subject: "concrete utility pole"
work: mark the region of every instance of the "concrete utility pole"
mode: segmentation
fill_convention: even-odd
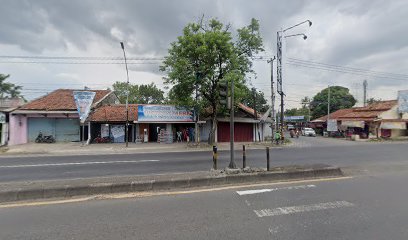
[[[363,92],[364,90],[363,95],[363,106],[365,107],[367,104],[367,88],[368,84],[367,80],[364,80],[363,85]]]
[[[128,147],[128,135],[129,117],[129,110],[128,106],[129,96],[129,78],[127,62],[124,46],[123,42],[120,42],[121,47],[123,51],[125,63],[127,76],[126,94],[126,120],[125,131],[125,135],[126,147]]]
[[[280,130],[281,134],[283,134],[283,130],[284,114],[284,98],[283,100],[284,95],[282,87],[282,45],[283,31],[278,31],[277,34],[277,91],[280,96],[281,100],[280,117]]]
[[[256,89],[254,88],[252,88],[253,95],[254,107],[253,105],[254,109],[254,120],[255,120],[259,119],[257,118],[256,101]],[[258,128],[257,123],[255,123],[255,143],[257,140],[257,136]]]
[[[273,144],[274,137],[275,127],[275,96],[274,89],[273,72],[273,62],[276,58],[275,56],[269,60],[267,62],[271,64],[271,124],[272,136],[271,140]]]
[[[234,159],[234,78],[232,78],[231,83],[231,89],[230,112],[230,161],[229,168],[234,169],[236,168],[236,165]]]
[[[330,119],[330,84],[328,87],[328,101],[327,110],[328,114],[327,117],[327,121],[331,120]]]

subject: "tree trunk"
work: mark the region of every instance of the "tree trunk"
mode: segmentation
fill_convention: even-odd
[[[211,128],[208,140],[208,144],[211,145],[213,145],[215,142],[215,137],[217,126],[217,118],[215,113],[213,113],[211,120]],[[215,109],[214,107],[213,109]]]

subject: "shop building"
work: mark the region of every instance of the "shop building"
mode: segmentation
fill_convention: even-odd
[[[210,119],[205,119],[197,122],[199,129],[199,135],[196,136],[195,131],[196,124],[193,111],[189,109],[172,105],[129,104],[129,121],[128,136],[129,142],[156,142],[165,143],[195,141],[197,136],[199,141],[207,141],[211,128],[211,124]],[[94,109],[88,118],[91,128],[91,138],[95,143],[97,138],[108,138],[115,142],[125,142],[126,105],[122,104],[114,104],[112,105],[104,105]],[[235,131],[234,139],[238,142],[242,142],[263,141],[266,133],[270,128],[270,121],[260,120],[261,116],[259,113],[255,119],[254,110],[240,103],[239,107],[235,115],[234,127]],[[230,138],[229,118],[218,118],[218,123],[216,135],[216,141],[221,142],[228,142]]]
[[[404,113],[405,114],[400,113],[398,109],[398,100],[390,100],[388,101],[380,101],[369,105],[365,107],[359,107],[348,109],[343,109],[330,114],[330,119],[337,119],[338,131],[343,132],[346,136],[350,137],[357,134],[361,138],[394,138],[408,135],[407,130],[408,114]],[[327,127],[326,120],[327,122],[327,115],[318,119],[313,120],[312,122],[316,128],[321,127]]]
[[[82,132],[85,133],[84,140],[88,138],[89,127],[88,124],[83,125],[84,131],[81,131],[81,127],[77,110],[73,94],[74,91],[90,91],[95,92],[95,96],[91,108],[94,109],[102,105],[111,103],[111,104],[119,102],[116,96],[111,90],[84,90],[62,89],[58,89],[46,95],[21,106],[10,113],[10,136],[9,145],[22,144],[35,141],[40,132],[44,135],[52,135],[57,142],[63,142],[80,141]]]
[[[177,133],[181,131],[181,141],[187,141],[187,134],[191,139],[191,131],[194,131],[195,123],[193,117],[193,112],[185,108],[168,105],[131,104],[129,104],[129,121],[128,136],[129,142],[152,142],[171,143],[177,140]],[[126,105],[122,104],[100,106],[90,114],[89,119],[91,123],[91,133],[92,139],[99,137],[109,137],[115,142],[125,142]]]

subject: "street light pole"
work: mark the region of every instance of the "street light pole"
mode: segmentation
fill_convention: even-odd
[[[123,42],[120,42],[121,47],[123,51],[125,63],[126,70],[127,76],[126,94],[126,120],[125,131],[125,135],[126,147],[128,147],[128,134],[129,116],[129,110],[128,106],[129,96],[129,78],[127,62],[124,45]]]
[[[308,23],[309,27],[313,24],[310,20],[306,20],[283,30],[278,31],[277,34],[277,91],[280,95],[281,99],[281,103],[280,130],[283,137],[284,110],[284,95],[282,87],[282,57],[283,53],[282,48],[283,38],[298,36],[303,36],[304,41],[308,37],[303,33],[284,36],[284,33],[289,30],[305,23]]]

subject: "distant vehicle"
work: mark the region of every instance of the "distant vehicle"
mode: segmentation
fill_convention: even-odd
[[[289,130],[295,129],[294,125],[288,124],[287,127],[288,131]]]
[[[310,128],[304,128],[302,131],[302,135],[305,136],[310,136],[315,137],[316,135],[316,131],[315,133],[314,129]]]

